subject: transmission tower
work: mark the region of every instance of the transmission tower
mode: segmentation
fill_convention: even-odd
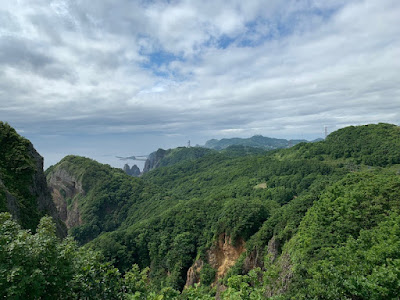
[[[328,135],[328,127],[326,126],[324,126],[324,130],[325,138],[326,139]]]

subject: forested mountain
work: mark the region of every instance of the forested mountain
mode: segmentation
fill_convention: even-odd
[[[233,146],[221,151],[207,150],[196,156],[197,147],[170,150],[172,154],[163,166],[159,165],[139,178],[128,176],[124,172],[82,157],[69,156],[46,171],[47,180],[57,207],[71,234],[84,248],[78,248],[71,240],[58,244],[52,239],[51,230],[39,230],[35,236],[23,235],[25,239],[19,242],[53,253],[56,258],[68,247],[75,249],[64,265],[70,267],[66,282],[71,293],[63,298],[82,298],[85,290],[80,277],[88,281],[88,298],[145,299],[261,299],[388,299],[397,299],[400,279],[400,130],[397,125],[379,124],[345,128],[333,133],[324,141],[313,143],[301,143],[289,149],[266,151],[245,146]],[[10,245],[22,231],[10,223],[9,217],[2,216],[0,229],[9,238],[0,240],[1,245]],[[8,294],[19,284],[10,282],[0,276],[0,284]],[[58,246],[46,249],[34,241],[44,236]],[[8,264],[0,247],[0,268],[11,274],[12,265]],[[44,219],[40,228],[51,228]],[[100,289],[95,282],[105,282]],[[66,294],[54,289],[53,294]],[[8,251],[18,257],[9,246]],[[105,263],[101,255],[113,265]],[[90,269],[92,273],[81,272]]]
[[[160,167],[166,166],[170,166],[180,162],[187,161],[192,161],[204,156],[212,152],[211,150],[199,147],[177,147],[179,148],[165,150],[160,148],[156,151],[150,154],[148,158],[145,163],[144,170],[143,168],[143,173],[146,173],[153,169]]]
[[[57,223],[58,235],[63,236],[66,234],[65,227],[61,222],[58,222],[57,211],[50,195],[47,189],[46,180],[43,171],[43,159],[36,151],[31,143],[26,139],[18,135],[16,131],[6,123],[0,122],[0,212],[10,212],[13,216],[24,228],[28,229],[35,230],[39,222],[40,218],[47,214],[53,216]]]
[[[261,135],[256,135],[249,138],[225,138],[220,140],[214,139],[209,140],[205,143],[204,147],[218,150],[221,150],[234,145],[246,146],[265,149],[271,150],[275,149],[286,148],[290,147],[302,142],[307,142],[307,140],[290,140],[273,138],[265,137]]]
[[[132,206],[142,202],[143,198],[141,195],[145,189],[145,185],[142,180],[129,176],[121,169],[111,168],[110,166],[101,164],[88,158],[73,156],[67,156],[56,165],[46,170],[47,180],[55,203],[62,219],[70,230],[71,234],[81,243],[91,240],[102,232],[111,231],[117,229],[127,217],[131,215],[130,210]]]
[[[349,158],[350,161],[358,165],[360,164],[372,166],[379,166],[383,167],[400,163],[400,154],[399,150],[400,142],[399,137],[400,131],[400,127],[394,125],[393,124],[373,124],[362,126],[350,126],[334,132],[328,136],[325,142],[320,142],[312,144],[306,145],[296,148],[298,157],[311,158],[319,157],[321,155],[327,155],[332,159],[344,159]]]

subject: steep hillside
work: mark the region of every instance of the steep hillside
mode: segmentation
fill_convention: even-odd
[[[314,158],[347,159],[347,161],[358,165],[362,164],[370,166],[378,166],[383,167],[395,164],[400,164],[400,154],[399,150],[400,144],[400,127],[396,125],[381,123],[379,124],[373,124],[362,126],[352,126],[344,128],[330,134],[324,142],[320,142],[309,144],[304,144],[298,145],[293,148],[293,152],[287,152],[284,154],[292,154],[296,157],[309,158]]]
[[[9,211],[13,216],[25,228],[35,230],[39,222],[40,218],[47,214],[53,217],[57,223],[57,229],[60,236],[65,236],[65,228],[59,220],[58,215],[47,187],[45,177],[43,171],[43,159],[36,151],[31,143],[26,139],[17,134],[15,130],[6,123],[0,122],[0,212]]]
[[[167,167],[155,169],[142,177],[143,181],[158,188],[158,192],[147,199],[146,204],[154,207],[150,218],[137,222],[135,218],[128,217],[121,228],[116,231],[102,235],[90,244],[97,249],[101,249],[106,256],[114,260],[122,270],[137,262],[141,267],[151,266],[151,277],[161,285],[166,284],[181,289],[187,282],[187,271],[196,260],[206,268],[199,270],[197,278],[204,277],[207,269],[209,276],[206,282],[213,283],[226,275],[229,269],[236,261],[246,248],[246,242],[281,206],[295,199],[308,199],[312,197],[309,193],[319,193],[324,186],[336,180],[347,171],[340,169],[336,170],[325,162],[306,160],[297,160],[281,162],[266,154],[235,157],[216,152],[194,161],[187,161]],[[160,207],[153,206],[156,202]]]
[[[252,147],[266,149],[270,150],[290,147],[302,142],[308,142],[305,140],[290,140],[273,138],[265,137],[260,135],[256,135],[249,138],[226,138],[219,140],[215,139],[209,140],[205,143],[204,147],[213,149],[217,150],[221,150],[226,148],[230,146],[237,145]]]
[[[191,148],[170,150],[180,159],[173,159],[138,178],[129,177],[121,170],[113,169],[85,158],[67,157],[47,172],[48,180],[56,196],[68,211],[80,213],[78,223],[70,225],[70,231],[81,243],[88,242],[88,247],[99,250],[122,271],[129,270],[134,263],[143,268],[150,267],[148,275],[155,288],[168,287],[183,291],[180,299],[192,299],[218,296],[224,299],[266,299],[273,296],[282,299],[395,299],[400,279],[400,264],[398,220],[400,213],[400,165],[396,164],[400,153],[400,132],[397,126],[384,124],[344,128],[330,135],[327,140],[311,144],[303,143],[289,149],[259,152],[245,146],[235,146],[219,152],[210,150],[196,159],[184,159]],[[201,288],[192,288],[200,282]]]
[[[395,176],[391,173],[374,172],[362,173],[350,174],[323,193],[320,199],[307,213],[300,225],[297,233],[289,243],[283,249],[283,256],[288,255],[293,266],[293,284],[288,290],[288,294],[292,294],[296,299],[323,298],[334,299],[339,295],[348,299],[357,297],[363,299],[396,299],[399,291],[392,290],[400,281],[400,251],[398,247],[400,243],[399,217],[400,213],[400,176]]]
[[[50,188],[54,202],[61,217],[74,237],[82,243],[91,240],[102,232],[112,231],[119,227],[128,216],[131,206],[141,201],[141,194],[144,188],[142,181],[125,174],[123,170],[119,169],[114,169],[107,165],[103,165],[93,160],[87,158],[74,156],[67,156],[57,164],[46,170],[47,181]]]
[[[269,150],[261,148],[241,145],[233,145],[221,150],[220,149],[220,153],[227,155],[231,157],[238,157],[243,156],[256,155],[265,154],[265,152]]]
[[[129,175],[132,176],[136,177],[140,176],[141,172],[139,168],[136,164],[131,167],[127,164],[125,164],[123,168],[124,172]]]

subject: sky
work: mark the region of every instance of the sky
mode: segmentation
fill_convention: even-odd
[[[184,147],[189,139],[192,145],[201,144],[212,138],[246,137],[258,134],[271,137],[313,139],[324,136],[324,125],[331,132],[346,126],[383,122],[400,124],[400,0],[245,0],[164,1],[146,0],[2,0],[0,6],[0,120],[7,122],[30,140],[45,160],[45,168],[56,163],[67,154],[87,156],[116,167],[124,166],[115,156],[145,155],[160,148]]]

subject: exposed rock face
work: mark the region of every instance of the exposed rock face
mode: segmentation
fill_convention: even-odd
[[[133,165],[131,168],[131,172],[132,176],[134,176],[138,177],[141,173],[141,172],[138,166],[137,165]]]
[[[185,288],[193,285],[200,282],[200,273],[204,265],[204,262],[200,259],[198,260],[196,260],[194,264],[188,269],[187,274],[187,278],[185,286]]]
[[[243,263],[243,270],[246,274],[247,273],[251,270],[258,267],[264,270],[263,253],[258,249],[253,249],[255,250],[251,251],[245,259]]]
[[[43,169],[43,158],[34,148],[32,143],[29,148],[29,152],[32,157],[36,163],[36,168],[37,172],[34,173],[33,178],[33,184],[30,188],[31,192],[35,195],[37,195],[37,199],[38,207],[39,211],[45,212],[52,216],[56,223],[57,232],[59,236],[65,237],[67,233],[66,230],[65,225],[60,221],[60,217],[53,201],[47,185],[46,178]]]
[[[276,260],[276,265],[279,271],[276,279],[265,287],[266,289],[266,296],[271,297],[285,293],[288,289],[291,281],[293,277],[293,272],[292,265],[290,257],[288,253],[284,253]]]
[[[73,176],[66,170],[62,168],[58,168],[48,179],[48,182],[53,200],[58,211],[61,219],[66,225],[68,229],[77,226],[82,225],[82,221],[79,210],[78,206],[78,202],[76,200],[76,196],[81,195],[85,195],[85,192],[82,187],[82,183]]]
[[[236,262],[240,256],[245,250],[245,243],[243,239],[239,239],[234,247],[230,237],[225,234],[221,234],[218,239],[217,244],[207,252],[208,260],[209,264],[215,269],[217,270],[216,277],[213,285],[216,286],[216,299],[221,299],[220,296],[222,292],[226,290],[226,286],[218,283],[218,279],[220,279],[224,277],[228,271]]]
[[[6,201],[7,210],[10,212],[15,219],[19,220],[21,216],[20,215],[20,211],[19,207],[17,203],[17,199],[11,194],[8,191],[1,179],[0,180],[0,190],[3,190],[5,195]]]
[[[221,234],[215,246],[207,252],[208,260],[209,264],[215,269],[217,270],[216,279],[219,279],[225,276],[230,267],[232,267],[240,256],[245,250],[245,243],[242,238],[238,240],[235,246],[232,245],[231,238],[225,234]]]
[[[268,243],[268,247],[267,245],[268,251],[269,256],[270,254],[271,260],[273,263],[277,258],[279,254],[280,250],[279,252],[280,245],[279,240],[278,241],[274,235]]]
[[[55,222],[58,236],[62,237],[66,237],[66,228],[60,219],[56,208],[52,200],[46,181],[43,169],[43,159],[28,140],[22,137],[10,126],[6,123],[0,122],[0,207],[0,211],[7,211],[25,228],[35,230],[41,217],[45,215],[51,216]]]
[[[149,172],[151,170],[158,167],[162,159],[166,154],[167,151],[163,149],[159,149],[155,152],[151,153],[146,161],[143,169],[143,173]]]
[[[265,271],[266,269],[264,263],[264,257],[262,249],[258,249],[256,248],[248,254],[244,261],[243,266],[243,271],[246,273],[255,268],[261,268],[261,270]],[[278,259],[278,258],[281,252],[280,247],[280,243],[276,236],[274,236],[268,241],[267,252],[268,256],[272,264],[273,263]]]
[[[217,270],[214,282],[212,285],[216,285],[219,292],[223,291],[225,288],[224,286],[220,286],[217,281],[225,276],[228,271],[236,262],[240,256],[245,250],[245,243],[243,239],[238,240],[235,245],[233,245],[230,237],[225,234],[220,234],[217,242],[212,248],[207,251],[207,256],[206,260],[211,266],[213,268]],[[204,261],[200,259],[195,261],[193,265],[188,269],[187,273],[187,277],[185,287],[186,288],[200,282],[200,274],[204,265]]]
[[[138,166],[136,165],[134,165],[130,168],[131,167],[127,164],[125,164],[123,169],[125,173],[131,176],[137,177],[140,176],[141,172]]]

